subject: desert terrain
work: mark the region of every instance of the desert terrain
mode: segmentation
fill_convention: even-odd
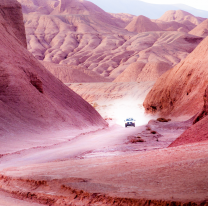
[[[207,19],[195,16],[185,11],[179,10],[166,11],[159,19],[150,19],[146,16],[121,13],[108,13],[90,1],[80,0],[0,0],[0,46],[0,72],[0,190],[0,206],[39,206],[43,205],[54,206],[102,206],[106,205],[133,206],[171,205],[208,206],[208,200],[208,135],[207,119],[208,109],[207,64],[208,54]],[[124,119],[134,117],[135,127],[125,127]]]

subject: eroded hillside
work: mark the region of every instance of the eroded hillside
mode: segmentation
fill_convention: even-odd
[[[58,64],[77,65],[82,66],[97,73],[102,76],[110,79],[111,81],[115,79],[132,63],[139,62],[150,65],[154,71],[156,63],[168,63],[170,69],[177,64],[187,56],[200,42],[203,39],[186,33],[194,28],[205,19],[196,17],[186,12],[180,11],[167,13],[158,20],[152,21],[145,17],[133,17],[126,14],[114,15],[110,15],[92,3],[87,1],[83,1],[75,0],[71,1],[67,0],[63,1],[28,1],[18,0],[22,3],[24,15],[24,20],[26,29],[28,49],[37,59]],[[125,29],[128,22],[129,24]]]

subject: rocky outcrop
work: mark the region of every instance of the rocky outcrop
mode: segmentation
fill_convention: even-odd
[[[150,92],[147,96],[144,102],[144,106],[147,112],[160,113],[166,115],[175,115],[173,116],[187,115],[190,117],[200,111],[203,105],[203,95],[208,83],[208,73],[207,69],[208,59],[208,38],[205,38],[199,45],[186,59],[164,74],[159,78],[154,86]],[[190,38],[188,41],[192,41]],[[198,40],[200,41],[200,37]]]
[[[79,96],[63,84],[42,66],[26,49],[22,44],[22,42],[17,40],[17,36],[15,36],[6,28],[10,28],[13,24],[10,24],[12,17],[8,21],[5,19],[4,24],[0,23],[0,42],[1,48],[0,52],[1,56],[0,61],[1,80],[0,83],[0,103],[1,107],[0,112],[1,120],[0,124],[1,136],[8,132],[11,136],[14,133],[23,132],[40,131],[46,129],[54,130],[60,128],[85,128],[93,125],[96,126],[105,126],[106,124],[99,114],[95,111],[93,107],[86,102]],[[21,8],[19,4],[15,0],[11,1],[12,5],[17,5],[17,11]],[[5,13],[8,11],[6,6]],[[1,12],[4,12],[3,6]],[[15,6],[11,11],[15,10]],[[23,28],[23,20],[21,26]],[[18,14],[15,18],[18,19]],[[24,33],[19,36],[24,36]]]
[[[208,86],[205,91],[204,98],[204,105],[201,112],[198,114],[197,115],[195,118],[193,124],[194,122],[194,124],[198,122],[208,115]]]
[[[127,30],[131,32],[136,32],[138,33],[152,31],[161,31],[161,28],[158,27],[156,23],[153,22],[148,18],[144,16],[140,15],[140,16],[134,18],[125,28]]]
[[[208,36],[208,19],[207,19],[204,21],[192,30],[189,32],[189,33],[193,35],[205,37]]]

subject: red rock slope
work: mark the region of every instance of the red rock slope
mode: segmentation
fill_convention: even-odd
[[[4,30],[5,30],[19,43],[26,48],[27,48],[26,38],[25,33],[25,28],[22,22],[23,22],[23,17],[22,13],[21,6],[17,1],[9,0],[0,0],[0,8],[2,12],[0,16],[0,23],[2,27],[3,25]]]
[[[194,125],[192,126],[187,130],[170,145],[170,147],[172,147],[186,144],[191,143],[199,142],[208,140],[208,123],[207,125],[208,117],[208,86],[205,91],[204,98],[204,105],[201,112],[197,114],[197,115],[194,119]]]
[[[167,72],[160,77],[150,92],[147,96],[144,102],[144,106],[147,112],[157,112],[166,115],[173,115],[175,116],[186,115],[190,116],[195,114],[200,111],[200,110],[203,105],[203,97],[205,89],[208,83],[208,72],[207,68],[208,62],[208,37],[203,40],[191,54],[187,56],[187,58],[172,69]]]
[[[21,39],[25,35],[20,32],[22,31],[17,32],[15,37],[7,28],[11,28],[10,19],[1,13],[0,16],[1,21],[0,28],[0,72],[1,76],[0,87],[0,118],[1,116],[0,127],[1,135],[8,133],[12,134],[13,132],[16,134],[20,131],[38,131],[43,129],[70,128],[82,128],[93,125],[96,126],[105,126],[106,124],[99,114],[86,102],[79,96],[63,84],[44,68],[22,45],[24,41],[18,42],[17,38]],[[11,10],[16,14],[15,18],[15,22],[18,21],[19,28],[23,28],[23,24],[20,4],[15,0],[9,1],[0,1],[0,5],[2,6],[2,12]]]
[[[204,37],[208,36],[208,19],[207,19],[204,21],[192,30],[188,33],[198,36],[200,36]]]

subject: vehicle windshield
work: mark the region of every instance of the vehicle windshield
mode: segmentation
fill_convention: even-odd
[[[126,121],[134,121],[134,119],[133,118],[130,118],[126,119]]]

